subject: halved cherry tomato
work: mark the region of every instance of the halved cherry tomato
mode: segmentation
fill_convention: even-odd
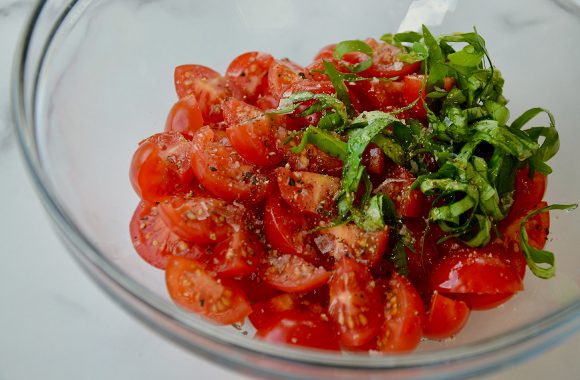
[[[449,338],[455,335],[462,330],[469,318],[470,310],[465,302],[448,298],[437,292],[433,292],[430,303],[430,308],[427,314],[427,318],[423,334],[426,338],[439,340]]]
[[[166,132],[156,134],[142,141],[133,156],[130,169],[130,181],[136,193],[144,200],[158,202],[171,195],[189,191],[193,185],[192,181],[194,178],[191,166],[192,144],[178,132]]]
[[[314,241],[322,254],[332,256],[335,260],[339,260],[344,256],[352,257],[359,262],[371,267],[380,261],[382,257],[387,250],[387,246],[389,235],[389,229],[386,225],[383,230],[375,231],[365,231],[353,223],[347,223],[333,227],[323,229],[317,232]]]
[[[252,103],[257,99],[259,95],[263,94],[268,87],[268,74],[270,67],[275,60],[270,54],[256,51],[252,51],[241,54],[231,62],[226,71],[226,77],[233,78],[234,82],[241,88],[244,94],[244,100]]]
[[[512,264],[502,253],[504,246],[499,243],[492,243],[485,247],[479,248],[469,248],[457,250],[454,254],[443,257],[434,268],[430,276],[429,281],[431,288],[451,298],[460,299],[467,303],[470,308],[475,309],[489,308],[497,305],[497,302],[508,299],[515,293],[523,289],[522,279]]]
[[[194,244],[185,241],[171,231],[159,216],[158,206],[151,202],[141,201],[137,207],[130,222],[130,232],[133,245],[138,254],[148,263],[158,268],[164,269],[170,256],[182,256],[193,259],[197,259],[203,257],[205,253],[202,248]]]
[[[165,275],[167,287],[172,300],[178,305],[186,309],[197,313],[218,324],[225,325],[243,321],[251,312],[251,307],[243,291],[233,282],[218,278],[206,270],[205,266],[197,261],[175,256],[169,259],[166,269]]]
[[[286,292],[305,292],[323,286],[328,280],[331,274],[322,267],[318,267],[310,263],[299,256],[286,254],[278,256],[271,256],[267,261],[269,266],[264,270],[264,281],[276,288]]]
[[[343,164],[342,160],[332,156],[312,144],[308,144],[305,149],[298,153],[294,153],[288,149],[287,154],[288,163],[293,171],[304,171],[330,175],[332,176],[339,177],[342,172]]]
[[[256,337],[260,338],[268,342],[277,343],[282,343],[326,350],[339,350],[338,336],[336,331],[330,322],[324,320],[318,315],[311,312],[294,310],[290,310],[280,314],[276,321],[261,329],[256,332]]]
[[[305,172],[291,172],[287,167],[280,167],[275,170],[278,184],[282,198],[290,205],[302,212],[328,217],[334,214],[336,208],[335,199],[341,187],[341,182],[339,178],[317,173]]]
[[[415,177],[406,169],[399,165],[393,164],[387,168],[384,181],[377,187],[376,192],[388,195],[393,201],[396,207],[397,212],[400,216],[409,217],[417,217],[421,215],[423,204],[425,199],[423,194],[419,189],[410,190],[411,184],[415,181]]]
[[[272,64],[268,73],[268,85],[269,91],[275,98],[280,99],[288,86],[292,83],[300,78],[299,73],[303,71],[304,69],[290,61],[286,60],[277,60]]]
[[[196,99],[194,95],[188,95],[178,100],[171,109],[168,115],[165,126],[165,132],[178,132],[189,138],[193,137],[194,132],[201,128],[204,124],[202,114]]]
[[[209,244],[221,241],[233,233],[235,225],[240,226],[245,209],[243,206],[230,204],[222,200],[208,197],[193,197],[187,196],[176,196],[170,199],[164,201],[159,204],[160,216],[169,228],[182,239],[200,244]]]
[[[236,201],[260,202],[266,195],[269,179],[254,166],[246,163],[229,143],[223,132],[217,131],[205,126],[196,133],[192,140],[193,154],[191,162],[193,171],[201,184],[210,192],[218,197],[231,202]]]
[[[307,221],[304,216],[299,213],[291,211],[279,195],[275,193],[270,195],[267,200],[264,213],[264,230],[268,243],[275,249],[281,253],[285,253],[309,257],[315,254],[314,249],[310,244],[310,237],[306,232],[308,228]]]
[[[380,286],[385,301],[384,312],[384,321],[377,339],[377,349],[382,352],[407,352],[416,348],[420,342],[423,332],[423,326],[425,322],[425,313],[422,299],[408,279],[394,272],[391,277],[386,286]]]
[[[258,108],[239,100],[231,98],[223,102],[223,109],[224,117],[228,125],[226,133],[232,145],[241,156],[249,162],[256,165],[267,166],[271,166],[278,163],[283,159],[283,155],[278,146],[281,142],[277,140],[273,128],[277,128],[275,119],[265,114]]]
[[[218,244],[214,247],[212,255],[208,262],[208,267],[220,276],[231,277],[243,276],[248,275],[256,271],[264,256],[264,247],[255,234],[242,228],[235,232],[229,237]]]
[[[510,214],[517,215],[531,210],[540,202],[541,202],[545,193],[547,185],[547,177],[538,171],[535,171],[533,177],[530,177],[528,166],[517,170],[515,180],[513,197],[514,201],[510,209]]]
[[[376,335],[379,329],[381,321],[380,298],[378,289],[367,267],[348,257],[342,257],[336,264],[329,283],[330,295],[329,313],[332,320],[336,325],[340,333],[340,343],[347,347],[360,347],[371,341]]]
[[[420,62],[410,63],[405,63],[398,60],[398,56],[400,53],[400,49],[387,43],[378,43],[376,40],[368,39],[366,41],[373,49],[373,63],[370,68],[360,73],[361,76],[370,77],[385,78],[402,77],[417,72],[420,68]]]
[[[201,65],[189,64],[191,65],[182,65],[175,68],[174,77],[174,81],[177,94],[180,98],[190,95],[195,96],[203,117],[203,120],[208,123],[221,121],[223,117],[221,110],[221,104],[224,99],[233,96],[237,98],[243,98],[241,92],[229,79],[222,76],[214,70],[208,67]]]
[[[408,111],[408,115],[423,121],[425,121],[427,117],[426,111],[423,102],[425,101],[427,93],[426,89],[423,89],[423,85],[424,75],[408,75],[403,78],[404,87],[403,88],[403,97],[405,105],[408,105],[415,101],[420,97],[421,97],[413,107]]]

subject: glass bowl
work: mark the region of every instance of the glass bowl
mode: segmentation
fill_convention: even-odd
[[[128,165],[138,141],[162,129],[166,114],[175,100],[172,78],[174,66],[186,63],[200,63],[223,71],[231,59],[244,51],[260,50],[306,63],[322,45],[345,39],[375,37],[426,22],[435,33],[471,30],[474,25],[485,38],[494,64],[502,70],[513,116],[532,106],[545,106],[556,115],[562,142],[560,154],[553,160],[547,201],[565,203],[577,202],[580,197],[580,157],[576,142],[580,135],[577,123],[580,49],[573,48],[580,33],[579,2],[538,0],[522,2],[490,1],[364,1],[321,0],[138,1],[39,1],[16,55],[13,89],[14,112],[22,150],[39,194],[63,241],[84,270],[124,308],[155,330],[192,351],[221,364],[271,378],[311,379],[398,378],[463,378],[494,370],[527,358],[571,335],[580,327],[580,256],[575,252],[580,242],[580,212],[553,214],[549,248],[557,253],[557,277],[546,282],[528,274],[525,291],[497,310],[473,313],[465,330],[454,339],[441,342],[425,341],[415,353],[397,356],[329,353],[276,346],[252,339],[234,328],[215,326],[174,306],[166,294],[162,272],[147,265],[134,252],[127,229],[137,199],[128,181]]]

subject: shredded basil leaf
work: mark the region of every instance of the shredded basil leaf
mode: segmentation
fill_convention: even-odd
[[[369,68],[372,64],[373,53],[373,49],[367,44],[363,41],[359,40],[348,40],[340,42],[335,46],[333,54],[335,58],[342,59],[345,54],[352,52],[357,52],[364,53],[368,58],[364,61],[354,65],[348,65],[351,72],[356,73],[363,71]]]

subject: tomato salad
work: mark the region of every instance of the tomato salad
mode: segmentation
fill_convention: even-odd
[[[191,64],[175,67],[174,82],[179,99],[171,109],[163,131],[140,142],[131,165],[130,180],[141,200],[129,225],[135,251],[150,264],[165,271],[168,293],[176,304],[218,324],[235,324],[248,318],[257,331],[255,336],[267,341],[331,350],[402,352],[414,350],[423,338],[440,340],[454,336],[463,328],[472,310],[495,308],[522,290],[526,266],[539,278],[554,276],[554,255],[545,249],[550,222],[549,210],[572,208],[565,205],[548,205],[543,199],[550,167],[546,163],[560,147],[553,116],[542,108],[533,108],[510,123],[501,72],[493,66],[481,36],[475,31],[434,37],[425,26],[422,31],[385,35],[379,39],[345,41],[322,48],[308,67],[255,50],[236,57],[223,75],[206,66]],[[548,114],[549,125],[524,129],[528,121],[542,113]]]

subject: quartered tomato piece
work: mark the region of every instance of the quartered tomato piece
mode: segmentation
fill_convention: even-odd
[[[405,63],[398,60],[398,56],[401,52],[400,49],[387,43],[378,43],[376,40],[368,39],[366,41],[373,49],[373,63],[370,68],[358,74],[362,76],[368,77],[387,78],[402,77],[419,71],[420,67],[420,62],[412,63]]]
[[[470,314],[470,310],[465,302],[449,298],[435,291],[431,298],[429,311],[428,312],[423,335],[430,339],[436,339],[440,340],[449,338],[460,332],[466,324]]]
[[[160,216],[169,228],[182,239],[200,244],[209,244],[216,243],[224,239],[233,233],[234,227],[239,228],[245,209],[242,205],[233,205],[219,199],[204,197],[192,197],[187,196],[177,196],[159,203]]]
[[[332,324],[315,313],[304,311],[290,310],[280,314],[277,318],[275,322],[269,324],[265,327],[257,330],[256,337],[260,338],[268,342],[277,343],[281,343],[325,350],[339,350],[338,335]]]
[[[299,73],[303,71],[303,68],[287,60],[277,60],[272,64],[268,73],[268,85],[269,91],[275,98],[280,99],[288,86],[292,83],[300,78]]]
[[[130,169],[130,181],[137,194],[144,200],[158,202],[171,195],[189,191],[192,186],[193,175],[191,160],[193,150],[190,142],[177,132],[167,132],[154,135],[142,141],[133,156]]]
[[[353,258],[343,257],[336,264],[329,283],[330,295],[329,313],[332,319],[340,333],[340,343],[347,347],[360,347],[371,341],[376,335],[379,329],[382,318],[380,296],[374,281],[367,267],[357,262]]]
[[[173,256],[181,256],[193,259],[197,259],[203,257],[205,253],[203,249],[195,244],[185,241],[171,231],[163,221],[159,215],[158,206],[151,202],[141,201],[135,211],[130,223],[130,232],[133,245],[138,254],[148,263],[160,269],[164,269],[169,258]]]
[[[268,266],[264,272],[264,278],[265,282],[278,289],[287,292],[304,292],[315,289],[323,285],[328,281],[330,274],[322,267],[318,267],[308,262],[301,257],[294,255],[285,254],[278,256],[272,256],[267,260]]]
[[[334,214],[335,207],[335,199],[341,187],[341,182],[339,178],[317,173],[307,172],[293,172],[283,166],[275,170],[278,184],[282,198],[291,206],[302,212],[328,217]]]
[[[401,107],[403,104],[403,91],[404,85],[402,81],[388,81],[373,80],[369,81],[358,81],[348,85],[360,100],[362,105],[363,110],[369,111],[374,110],[379,110],[385,112],[389,112]]]
[[[526,223],[525,228],[528,235],[528,243],[533,247],[539,249],[543,249],[547,241],[550,227],[550,216],[549,212],[544,212],[533,215]],[[499,224],[499,228],[506,242],[515,242],[519,247],[520,241],[520,226],[522,221],[529,212],[548,206],[547,202],[542,201],[530,208],[529,210],[523,211],[519,214],[512,212]]]
[[[195,96],[202,114],[203,120],[207,123],[215,123],[221,121],[223,117],[221,110],[221,104],[226,98],[230,97],[243,98],[241,92],[230,79],[222,76],[214,70],[202,65],[190,64],[176,67],[174,74],[174,81],[177,94],[179,98],[191,95]]]
[[[231,62],[226,71],[226,77],[230,77],[244,93],[244,100],[252,103],[262,94],[268,89],[268,74],[270,67],[275,60],[270,54],[256,51],[252,51],[244,53],[237,57]]]
[[[376,192],[388,195],[393,201],[396,207],[397,212],[400,216],[409,217],[417,217],[421,215],[424,198],[423,194],[419,189],[410,190],[411,185],[415,181],[415,177],[406,169],[399,165],[393,164],[387,168],[384,181],[377,187]]]
[[[427,92],[423,87],[424,76],[412,74],[413,75],[408,75],[403,78],[404,87],[403,90],[403,97],[405,105],[408,105],[415,101],[420,97],[421,97],[417,102],[407,113],[410,117],[425,121],[427,117],[426,111],[423,102],[426,98]]]
[[[310,244],[310,237],[306,232],[308,229],[307,222],[304,216],[299,213],[291,211],[279,194],[274,193],[269,196],[264,211],[264,230],[267,241],[273,248],[282,253],[285,253],[309,257],[315,254],[314,249]]]
[[[467,248],[458,250],[451,255],[441,258],[429,277],[431,288],[451,298],[463,300],[471,309],[483,309],[496,306],[510,298],[514,293],[523,290],[522,278],[509,259],[503,254],[504,246],[496,242],[482,248]]]
[[[263,245],[259,240],[256,235],[251,232],[244,229],[239,229],[226,239],[222,241],[214,247],[212,255],[208,262],[208,266],[214,272],[221,276],[229,277],[246,276],[256,271],[264,256],[265,252]]]
[[[514,193],[513,197],[514,201],[510,210],[510,214],[517,215],[532,210],[537,204],[541,202],[545,193],[547,185],[547,177],[536,170],[531,178],[528,166],[517,170],[516,175]]]
[[[345,256],[354,258],[357,261],[371,267],[378,263],[387,250],[389,234],[389,229],[386,225],[383,230],[377,231],[365,231],[353,223],[347,223],[332,227],[323,229],[317,232],[314,241],[318,248],[322,254],[332,256],[335,260],[339,260]]]
[[[258,202],[266,196],[267,186],[269,181],[268,177],[262,174],[259,169],[243,160],[234,148],[230,144],[223,132],[217,131],[205,126],[196,133],[192,140],[193,149],[192,168],[195,175],[201,184],[210,192],[216,196],[229,202],[238,201]]]
[[[394,272],[391,278],[385,286],[380,286],[384,300],[384,321],[377,339],[377,349],[382,352],[409,352],[416,348],[420,342],[423,332],[423,326],[425,322],[425,313],[422,299],[413,286],[406,278]]]
[[[241,156],[249,162],[256,165],[267,166],[271,166],[278,163],[283,159],[283,155],[279,148],[282,142],[277,139],[274,129],[278,127],[275,119],[265,114],[258,108],[239,100],[231,98],[223,102],[223,109],[224,117],[228,125],[226,133],[232,145]]]
[[[233,282],[218,278],[207,270],[203,264],[197,261],[181,257],[171,257],[167,265],[165,275],[169,295],[176,304],[186,309],[197,313],[218,324],[225,325],[243,321],[251,312],[251,307],[243,291]]]
[[[312,144],[307,144],[304,150],[299,153],[295,153],[289,150],[286,152],[288,163],[293,171],[300,171],[311,172],[328,175],[336,177],[340,177],[342,172],[343,164],[342,160],[332,156]]]
[[[178,100],[171,109],[168,115],[165,126],[165,132],[178,132],[188,138],[192,137],[194,133],[204,125],[202,114],[196,99],[194,95],[188,95]]]

